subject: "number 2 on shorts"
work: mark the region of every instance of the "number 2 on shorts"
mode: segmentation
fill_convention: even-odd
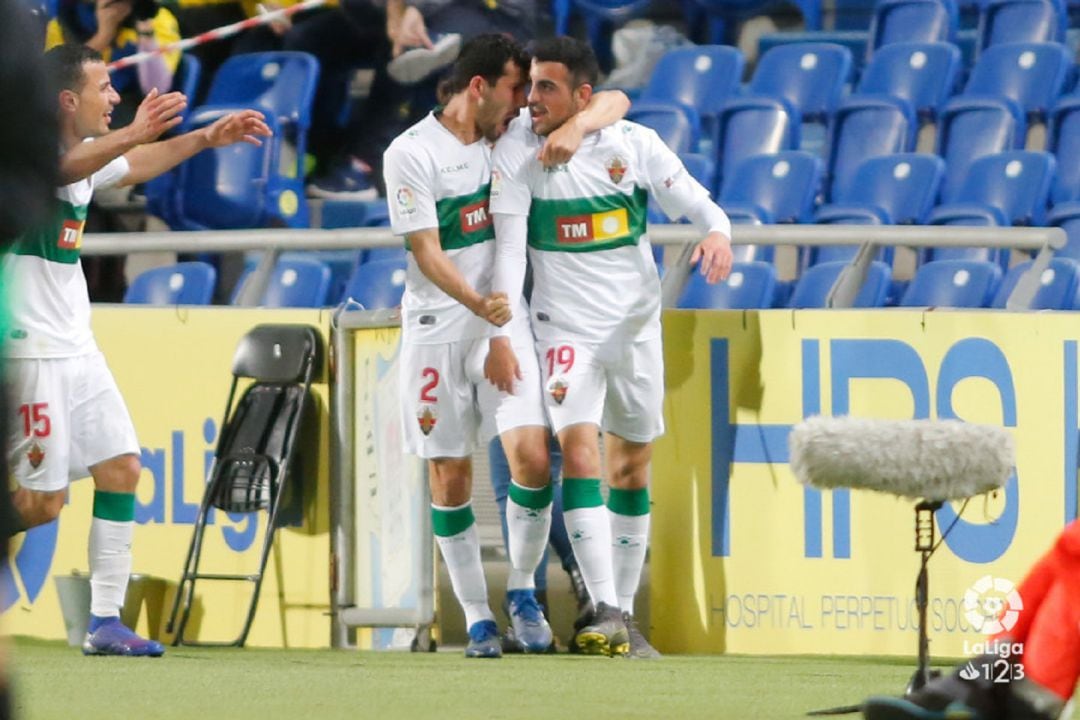
[[[420,393],[420,402],[437,403],[437,397],[431,393],[438,385],[440,377],[438,370],[434,368],[428,367],[423,369],[421,375],[428,380],[422,387]]]
[[[574,364],[575,356],[574,348],[569,345],[561,345],[561,346],[549,348],[546,352],[546,358],[548,365],[548,377],[556,375],[556,365],[559,366],[561,374],[569,373]]]

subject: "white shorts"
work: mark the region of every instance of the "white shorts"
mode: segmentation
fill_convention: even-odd
[[[470,456],[477,447],[478,438],[485,443],[497,434],[522,426],[549,426],[542,399],[539,371],[531,330],[526,323],[523,331],[516,331],[511,341],[523,376],[515,385],[514,395],[501,392],[484,377],[483,368],[489,345],[487,338],[428,345],[402,343],[399,387],[406,451],[423,458],[461,458]]]
[[[139,455],[140,448],[130,416],[102,353],[97,352],[74,358],[46,359],[9,359],[7,365],[9,385],[11,392],[8,422],[8,443],[10,471],[21,486],[37,491],[52,492],[64,489],[71,480],[89,476],[89,466],[125,454]]]
[[[544,399],[555,433],[575,424],[590,423],[631,442],[650,442],[663,434],[664,373],[662,339],[658,337],[652,340],[598,344],[583,343],[577,340],[537,341],[537,352],[543,379]]]

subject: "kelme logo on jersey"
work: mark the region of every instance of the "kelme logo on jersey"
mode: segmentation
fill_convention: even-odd
[[[611,211],[587,215],[567,216],[557,217],[556,223],[557,242],[561,244],[599,242],[624,237],[629,234],[629,220],[626,208],[619,208]]]
[[[488,210],[488,202],[484,200],[462,207],[459,214],[461,228],[464,233],[470,233],[492,225],[492,220]]]
[[[431,433],[437,423],[437,415],[434,409],[431,405],[423,405],[417,414],[418,423],[422,433],[427,437]]]
[[[79,249],[81,245],[83,222],[69,219],[63,221],[57,243],[58,248],[70,250]]]
[[[616,184],[620,183],[625,175],[628,166],[626,161],[617,154],[609,160],[605,166],[612,182]]]

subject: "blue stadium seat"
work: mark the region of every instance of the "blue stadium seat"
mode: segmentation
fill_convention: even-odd
[[[384,197],[368,201],[344,200],[327,200],[322,203],[321,214],[321,228],[326,229],[333,229],[357,227],[380,227],[389,225],[389,217],[387,204]]]
[[[649,81],[639,97],[641,101],[677,102],[696,109],[711,138],[712,129],[725,102],[738,93],[743,72],[744,60],[742,53],[736,48],[722,45],[677,48],[666,52],[655,65]]]
[[[1030,121],[1045,121],[1051,108],[1058,100],[1072,72],[1073,61],[1063,45],[1057,43],[1042,42],[1038,43],[1014,43],[998,44],[988,48],[979,56],[964,90],[964,96],[982,95],[1007,98],[1018,104]]]
[[[279,262],[296,260],[305,261],[313,260],[323,263],[330,271],[330,281],[327,297],[331,300],[341,296],[346,284],[358,265],[366,259],[365,251],[356,249],[341,249],[337,250],[316,250],[287,251],[280,253]]]
[[[842,271],[848,264],[844,262],[825,262],[807,268],[797,280],[788,307],[797,308],[825,308],[827,296]],[[873,261],[869,267],[866,279],[855,300],[854,307],[863,308],[884,306],[890,283],[890,267],[883,262]]]
[[[1080,286],[1080,265],[1072,258],[1054,257],[1040,278],[1040,286],[1032,300],[1031,309],[1040,310],[1058,310],[1077,309],[1077,291]],[[993,308],[1004,308],[1009,297],[1015,288],[1022,274],[1030,268],[1031,260],[1011,267],[1006,274],[992,302]]]
[[[859,95],[874,94],[886,95],[903,99],[909,102],[920,119],[929,122],[935,121],[939,111],[955,89],[958,71],[960,67],[960,53],[954,45],[942,42],[922,43],[905,42],[886,45],[875,52],[860,78],[858,88]]]
[[[978,50],[980,54],[987,48],[994,45],[1017,42],[1064,42],[1067,23],[1067,15],[1063,0],[988,0],[980,15],[978,33]]]
[[[901,153],[894,155],[872,158],[859,164],[852,181],[837,202],[821,206],[815,215],[814,222],[822,224],[922,224],[927,220],[935,202],[944,172],[944,162],[935,156],[913,153]],[[806,264],[810,265],[825,261],[850,260],[859,249],[854,246],[819,246],[806,248]],[[879,259],[892,264],[893,248],[882,248]]]
[[[1045,223],[1049,194],[1056,162],[1047,152],[1012,151],[983,157],[973,163],[964,184],[953,202],[939,206],[931,214],[930,223],[937,225],[991,226],[1028,225],[1041,225]],[[969,259],[996,261],[1006,267],[1009,256],[1008,251],[1001,249],[946,247],[923,251],[923,257],[930,260]]]
[[[369,310],[377,309],[394,308],[400,305],[405,286],[406,264],[404,260],[385,259],[364,262],[357,267],[346,286],[341,299],[345,302],[351,299]]]
[[[867,45],[867,54],[871,57],[881,48],[892,43],[905,42],[935,43],[940,42],[955,43],[958,24],[958,9],[954,0],[880,0],[876,5],[870,28],[870,39]]]
[[[776,270],[772,264],[765,262],[736,262],[727,280],[710,285],[706,282],[704,277],[695,269],[691,272],[683,292],[677,303],[677,308],[692,309],[762,309],[772,307],[776,289]]]
[[[759,61],[747,89],[748,94],[785,99],[798,114],[803,122],[827,122],[840,102],[844,87],[851,75],[852,59],[850,51],[843,46],[826,43],[807,43],[778,46],[770,49]]]
[[[938,206],[931,214],[930,222],[934,224],[963,224],[956,219],[971,217],[977,221],[973,224],[1036,226],[1044,225],[1056,164],[1053,156],[1046,152],[1024,151],[1009,151],[982,157],[972,164],[964,183],[953,202]]]
[[[407,251],[401,246],[395,247],[386,247],[370,248],[364,251],[362,263],[385,260],[405,261],[407,257]]]
[[[701,129],[700,117],[696,109],[686,105],[670,102],[637,101],[633,103],[625,118],[655,130],[667,146],[677,153],[696,152],[700,141]]]
[[[187,125],[192,129],[207,126],[230,111],[247,108],[262,110],[274,135],[258,147],[243,143],[202,152],[182,164],[179,169],[177,200],[177,220],[179,228],[191,230],[211,228],[226,229],[263,227],[276,224],[294,227],[308,227],[308,216],[303,187],[307,131],[311,122],[311,110],[318,74],[318,63],[314,56],[297,52],[269,52],[233,55],[217,71],[205,105],[192,111]]]
[[[258,305],[262,307],[325,307],[328,301],[331,279],[331,271],[325,264],[317,260],[296,258],[288,260],[280,260],[276,263],[269,282]],[[232,294],[231,303],[236,304],[243,286],[252,271],[248,270],[241,275]]]
[[[123,302],[134,304],[167,305],[210,305],[215,287],[217,273],[212,265],[202,262],[183,262],[172,265],[151,269],[140,273],[133,281],[125,293]]]
[[[770,154],[798,148],[800,123],[798,116],[785,101],[776,98],[756,97],[746,97],[729,101],[721,113],[718,131],[720,136],[714,145],[718,159],[718,181],[722,184],[725,178],[746,158],[753,155]]]
[[[917,123],[910,105],[902,100],[880,96],[852,96],[843,102],[837,111],[830,135],[825,194],[826,199],[845,197],[854,178],[856,169],[865,159],[912,150],[914,145]]]
[[[941,260],[926,263],[918,267],[899,304],[905,307],[919,306],[963,308],[988,308],[1001,281],[1002,273],[1000,266],[994,262],[962,260]]]
[[[1026,123],[1020,107],[1010,100],[989,98],[960,96],[950,100],[943,111],[939,125],[937,139],[937,154],[946,161],[946,172],[940,196],[947,203],[956,197],[972,163],[982,156],[1014,149],[1022,149],[1026,138]]]
[[[751,156],[743,160],[723,182],[719,203],[731,217],[749,216],[764,224],[810,222],[815,199],[820,187],[822,169],[820,160],[809,153],[801,151],[784,151],[774,154]]]
[[[1052,111],[1048,128],[1047,149],[1054,154],[1058,162],[1056,179],[1052,192],[1052,201],[1056,204],[1069,201],[1080,201],[1080,96],[1074,95],[1063,98]]]

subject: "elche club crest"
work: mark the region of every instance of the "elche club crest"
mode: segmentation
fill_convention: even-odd
[[[429,436],[437,423],[437,413],[433,405],[429,404],[423,404],[417,412],[417,418],[419,427],[424,436]]]
[[[620,183],[624,177],[628,168],[626,161],[620,155],[616,155],[609,159],[605,166],[612,182],[616,184]]]
[[[43,461],[45,457],[45,450],[39,443],[33,442],[27,453],[27,459],[30,465],[33,469],[37,469]]]
[[[975,631],[982,634],[993,635],[1012,629],[1018,620],[1019,613],[1024,607],[1022,599],[1012,582],[1006,579],[985,575],[964,592],[963,601],[965,617]]]
[[[558,377],[552,377],[548,383],[548,391],[556,404],[561,405],[565,399],[569,386],[565,379]]]

